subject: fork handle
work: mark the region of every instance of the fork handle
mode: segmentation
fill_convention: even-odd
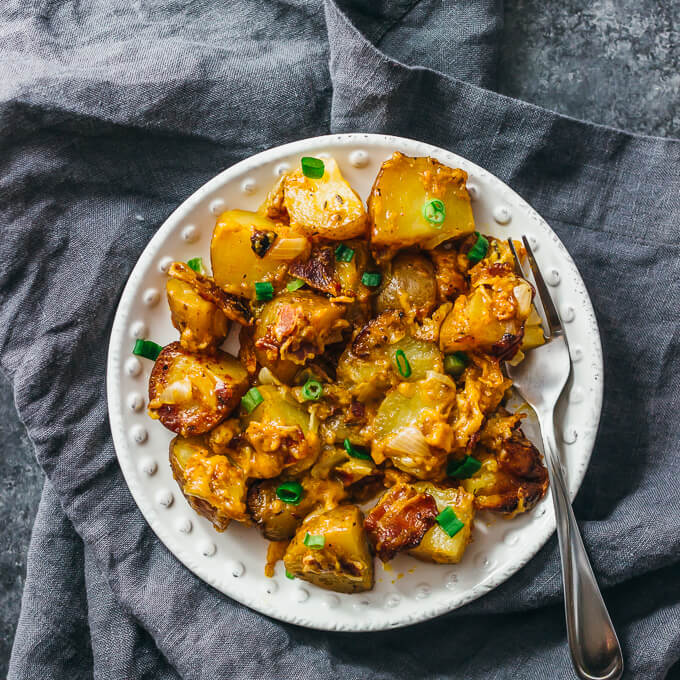
[[[614,628],[593,573],[571,505],[561,462],[556,444],[553,416],[551,412],[543,415],[538,413],[551,485],[561,558],[567,632],[572,659],[579,677],[585,680],[614,680],[620,678],[623,672],[623,659],[620,645]]]

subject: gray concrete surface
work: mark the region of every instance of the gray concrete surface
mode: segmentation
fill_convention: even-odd
[[[504,93],[568,115],[645,134],[680,137],[680,3],[655,0],[563,0],[559,3],[536,0],[506,0],[505,29],[500,70],[500,89]],[[0,459],[0,547],[0,677],[4,677],[19,609],[25,572],[25,556],[42,486],[42,473],[35,462],[29,441],[15,411],[10,384],[0,375],[0,438],[4,443],[4,454]]]

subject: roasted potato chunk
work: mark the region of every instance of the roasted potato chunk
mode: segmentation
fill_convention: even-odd
[[[335,509],[313,516],[299,527],[284,556],[284,564],[288,572],[297,577],[325,589],[346,593],[362,592],[373,588],[374,570],[373,560],[363,526],[363,513],[356,505],[341,505]],[[316,548],[305,545],[306,535],[322,538],[323,546]]]
[[[457,519],[464,523],[464,527],[451,537],[436,523],[428,530],[417,547],[410,550],[409,554],[423,561],[447,564],[454,564],[460,562],[467,546],[471,540],[472,524],[475,512],[474,503],[474,496],[461,487],[443,487],[425,482],[419,482],[413,485],[416,491],[426,493],[433,497],[436,502],[438,514],[444,511],[446,507],[450,507],[455,513]]]
[[[182,281],[170,278],[166,283],[167,298],[170,309],[173,326],[180,332],[180,343],[182,347],[192,352],[211,350],[215,348],[223,342],[229,330],[227,318],[217,306],[201,297],[190,285]]]
[[[320,447],[317,434],[310,429],[310,419],[308,413],[292,396],[289,387],[274,385],[261,385],[257,387],[264,400],[250,413],[244,413],[241,417],[244,438],[257,454],[267,457],[271,463],[271,471],[261,477],[270,477],[278,475],[286,468],[290,468],[289,473],[293,474],[309,467],[314,463],[319,453]]]
[[[248,522],[245,503],[247,490],[245,474],[225,456],[212,454],[201,438],[177,436],[170,443],[170,462],[174,477],[187,500],[197,513],[209,519],[218,531],[224,531],[232,519],[241,522]]]
[[[407,315],[421,319],[428,315],[435,307],[437,296],[437,289],[432,262],[424,255],[405,253],[395,257],[391,262],[375,301],[375,307],[378,314],[387,310],[403,310]]]
[[[237,405],[248,387],[247,373],[237,359],[219,350],[209,355],[194,354],[181,347],[180,342],[174,342],[163,348],[156,361],[149,380],[149,415],[155,419],[159,419],[164,426],[174,432],[187,436],[200,434],[208,431],[225,419]]]
[[[428,371],[443,372],[443,356],[435,344],[410,336],[411,329],[405,322],[403,312],[387,311],[374,318],[358,332],[354,340],[345,350],[339,359],[336,372],[338,380],[347,391],[361,401],[366,401],[382,397],[389,388],[405,380],[412,381],[424,379]],[[410,375],[405,375],[399,371],[397,360],[397,352],[403,352],[410,369]],[[402,360],[402,370],[405,365]]]
[[[526,437],[520,427],[521,417],[517,415],[506,415],[501,411],[489,419],[481,433],[480,444],[474,455],[482,461],[482,467],[475,475],[461,482],[467,491],[474,494],[476,507],[480,509],[488,509],[503,513],[510,517],[533,508],[546,493],[548,485],[548,472],[543,464],[541,454]]]
[[[429,493],[420,492],[408,484],[397,484],[384,493],[377,505],[367,514],[364,525],[369,539],[376,553],[384,563],[391,560],[397,552],[414,548],[419,544],[430,527],[434,525],[438,513],[436,501]]]
[[[306,477],[300,480],[303,491],[300,503],[296,505],[284,502],[277,497],[276,490],[282,483],[281,479],[263,481],[252,485],[249,490],[247,502],[250,515],[258,525],[264,537],[273,541],[280,541],[292,538],[303,519],[312,513],[321,509],[329,510],[337,506],[347,495],[341,483],[333,480]]]
[[[255,283],[269,281],[276,287],[286,274],[288,264],[297,258],[304,258],[309,255],[310,245],[307,239],[301,234],[283,225],[278,224],[259,214],[240,210],[231,210],[220,214],[214,230],[211,243],[211,259],[213,275],[216,284],[229,293],[242,296],[250,300],[255,300]],[[264,242],[270,245],[264,249]],[[263,232],[268,237],[262,238]]]
[[[365,235],[367,228],[367,218],[363,202],[343,177],[335,159],[324,159],[324,175],[318,179],[305,176],[300,168],[286,174],[268,197],[261,210],[264,214],[283,220],[287,218],[291,227],[308,236],[336,240],[350,239]]]
[[[413,158],[396,152],[381,167],[368,200],[371,245],[375,254],[387,253],[389,257],[396,249],[416,245],[430,250],[448,239],[459,237],[473,232],[475,228],[469,196],[466,187],[467,173],[460,169],[452,169],[429,157]],[[444,206],[443,221],[428,221],[425,216],[426,203],[433,200],[439,200]]]
[[[344,305],[332,302],[327,298],[309,291],[298,291],[294,293],[282,293],[264,306],[256,322],[254,340],[256,355],[260,364],[268,368],[282,381],[290,382],[299,368],[312,359],[322,354],[327,346],[342,339],[342,332],[350,324],[343,318],[346,311]]]
[[[442,476],[447,454],[453,445],[453,431],[448,420],[456,395],[455,386],[448,376],[431,372],[427,379],[411,383],[403,383],[389,392],[378,409],[373,425],[374,440],[371,452],[375,462],[379,464],[387,457],[395,466],[419,479],[433,479]]]

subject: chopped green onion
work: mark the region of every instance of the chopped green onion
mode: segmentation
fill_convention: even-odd
[[[395,354],[395,359],[397,366],[399,372],[401,376],[407,378],[411,376],[412,370],[409,362],[403,350],[398,349]]]
[[[422,208],[422,215],[427,221],[438,227],[443,223],[446,215],[446,211],[444,203],[438,199],[433,199],[425,202]]]
[[[272,299],[274,292],[273,284],[269,282],[257,282],[253,285],[255,285],[256,298],[260,301],[267,301]]]
[[[364,272],[361,280],[362,284],[368,287],[376,287],[380,285],[382,277],[381,273],[375,272]]]
[[[303,540],[304,545],[310,548],[318,550],[323,548],[325,544],[325,537],[322,535],[313,535],[307,532]]]
[[[313,379],[309,379],[302,388],[302,394],[306,402],[307,401],[314,401],[318,400],[321,396],[323,392],[323,388],[322,384],[318,381]]]
[[[455,376],[461,375],[469,361],[466,352],[456,352],[451,354],[446,355],[444,359],[444,369],[446,373]]]
[[[286,569],[285,570],[285,574],[286,578],[293,580],[295,579],[295,576]]]
[[[285,482],[276,489],[276,494],[279,499],[288,504],[297,505],[300,503],[303,493],[303,489],[300,483],[293,481]]]
[[[351,444],[350,440],[346,438],[344,441],[344,447],[346,451],[350,456],[358,459],[367,460],[371,460],[370,454],[361,447],[356,447]]]
[[[155,361],[163,348],[155,342],[141,339],[137,339],[134,346],[133,351],[132,349],[133,354]]]
[[[344,244],[339,244],[335,250],[335,257],[337,261],[350,262],[353,258],[355,251]]]
[[[246,413],[251,413],[258,405],[264,401],[264,399],[261,394],[259,390],[255,387],[253,387],[242,397],[241,402],[242,407],[248,412]]]
[[[457,517],[453,509],[448,505],[436,518],[436,521],[447,534],[452,537],[460,531],[465,526],[464,522],[460,521]]]
[[[287,282],[286,288],[289,292],[293,292],[301,288],[305,285],[305,281],[298,279],[294,279],[288,283]]]
[[[322,178],[325,170],[324,162],[320,159],[312,157],[303,157],[301,160],[301,168],[304,175],[309,178],[318,179]]]
[[[463,460],[452,460],[448,463],[447,470],[447,476],[463,479],[468,478],[475,474],[481,467],[482,463],[477,459],[467,454]]]
[[[191,259],[187,261],[187,264],[191,269],[200,274],[205,274],[205,269],[201,257],[197,257]]]
[[[487,254],[489,247],[489,241],[482,235],[478,232],[475,232],[477,236],[477,240],[467,254],[469,261],[475,264],[482,260]]]

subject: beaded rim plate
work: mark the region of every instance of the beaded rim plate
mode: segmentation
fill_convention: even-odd
[[[555,416],[572,499],[576,494],[589,463],[599,422],[603,393],[603,368],[600,337],[591,301],[573,260],[549,225],[522,199],[494,175],[456,154],[418,141],[377,134],[342,134],[311,138],[273,148],[239,162],[207,182],[174,211],[149,242],[130,275],[115,315],[108,354],[107,391],[110,422],[118,460],[134,499],[157,536],[184,565],[213,587],[247,606],[271,617],[307,627],[339,631],[376,631],[405,626],[447,613],[489,592],[525,565],[545,543],[556,528],[550,493],[531,512],[510,521],[489,513],[477,513],[472,541],[459,565],[431,565],[400,555],[386,568],[376,559],[375,588],[370,592],[350,595],[329,592],[302,581],[287,579],[280,561],[273,578],[264,577],[266,542],[256,529],[234,523],[222,534],[189,507],[173,478],[168,460],[168,446],[173,434],[146,415],[148,379],[153,363],[131,355],[135,338],[144,337],[163,345],[178,338],[165,301],[165,273],[171,262],[201,256],[209,263],[209,247],[216,216],[228,208],[256,209],[277,178],[299,162],[302,155],[334,156],[348,182],[366,199],[381,163],[397,150],[411,156],[433,156],[448,165],[466,170],[478,230],[502,238],[527,234],[564,321],[574,367]],[[537,429],[528,421],[524,431],[538,444]],[[234,333],[224,346],[232,352],[238,348]]]

